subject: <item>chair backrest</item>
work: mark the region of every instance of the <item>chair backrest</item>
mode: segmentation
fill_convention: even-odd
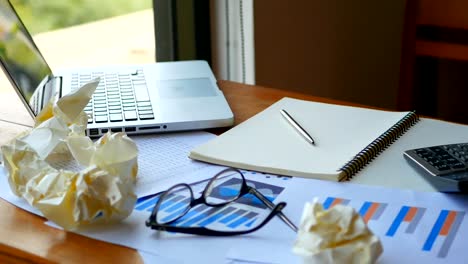
[[[414,88],[414,69],[416,56],[427,56],[436,58],[468,61],[468,12],[468,1],[464,0],[448,0],[444,1],[434,0],[406,0],[405,18],[402,42],[402,49],[400,73],[400,81],[397,106],[400,110],[408,110],[414,108],[415,95]]]

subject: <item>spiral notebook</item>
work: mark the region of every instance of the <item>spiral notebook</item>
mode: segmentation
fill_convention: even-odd
[[[401,112],[385,111],[300,100],[289,98],[283,98],[255,116],[236,126],[214,139],[193,149],[190,153],[189,158],[216,164],[274,174],[339,181],[349,179],[386,148],[394,142],[419,120],[417,115],[413,112]],[[280,113],[281,109],[285,109],[315,140],[315,145],[308,143]]]

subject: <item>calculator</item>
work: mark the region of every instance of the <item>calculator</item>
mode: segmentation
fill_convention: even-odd
[[[455,144],[447,144],[420,148],[404,151],[403,155],[414,168],[424,177],[438,190],[442,192],[459,192],[468,193],[468,143],[459,143]]]

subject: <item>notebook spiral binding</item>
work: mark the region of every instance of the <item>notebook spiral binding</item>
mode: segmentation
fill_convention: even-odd
[[[345,180],[348,180],[354,176],[354,175],[371,161],[401,136],[412,126],[419,121],[419,117],[414,111],[407,113],[403,118],[373,141],[362,150],[343,166],[339,170],[345,172]]]

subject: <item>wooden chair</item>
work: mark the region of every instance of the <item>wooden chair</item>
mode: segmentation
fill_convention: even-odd
[[[403,31],[403,37],[400,73],[400,83],[398,93],[397,104],[398,110],[410,110],[415,108],[416,104],[416,97],[420,96],[415,89],[414,84],[416,57],[423,56],[443,59],[468,61],[468,1],[464,0],[448,0],[444,1],[436,0],[406,0],[405,20]]]

